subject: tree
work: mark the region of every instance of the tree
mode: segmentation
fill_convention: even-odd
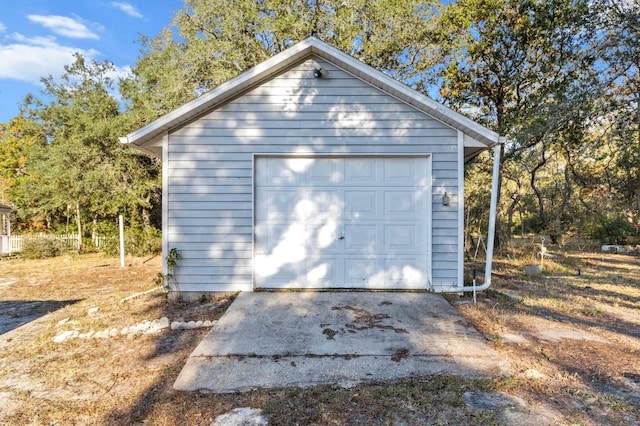
[[[606,82],[608,89],[603,117],[608,125],[608,130],[604,136],[616,142],[615,156],[617,168],[625,172],[616,186],[620,191],[620,195],[626,200],[630,215],[635,217],[635,225],[640,227],[640,47],[637,42],[640,38],[640,6],[637,1],[607,0],[598,0],[593,2],[593,13],[601,35],[596,44],[599,56],[606,66],[603,78]]]
[[[119,104],[112,95],[115,83],[109,76],[114,66],[108,62],[87,62],[81,55],[76,55],[75,62],[65,68],[66,72],[59,81],[50,77],[43,79],[45,99],[49,102],[33,99],[24,111],[24,116],[40,124],[48,143],[33,152],[28,163],[29,177],[21,184],[28,215],[45,215],[51,223],[65,218],[68,226],[70,215],[74,215],[78,232],[81,239],[86,221],[110,220],[125,212],[135,220],[142,221],[144,217],[143,210],[151,208],[159,199],[159,165],[145,155],[134,151],[118,142],[118,136],[124,134],[130,124],[120,112]]]
[[[151,120],[198,96],[309,36],[315,36],[414,87],[425,87],[423,72],[428,66],[433,45],[430,36],[440,5],[437,1],[401,0],[208,0],[185,0],[185,7],[178,12],[171,26],[167,27],[155,38],[143,39],[144,52],[133,70],[136,75],[123,86],[123,93],[139,123]]]
[[[5,124],[0,123],[0,203],[7,204],[11,201],[15,202],[19,195],[19,190],[20,182],[27,176],[27,159],[32,151],[43,146],[46,142],[40,128],[34,123],[27,120],[22,116],[17,116]]]
[[[530,169],[532,189],[536,191],[536,171],[546,163],[546,152],[557,140],[557,133],[574,115],[588,97],[589,88],[583,87],[585,74],[592,74],[594,58],[588,50],[588,34],[585,30],[588,19],[588,10],[586,1],[556,0],[549,1],[533,0],[522,1],[508,0],[462,0],[446,6],[440,25],[442,67],[438,75],[442,82],[441,95],[443,101],[451,107],[471,115],[477,120],[509,138],[509,144],[502,147],[500,170],[503,171],[505,162],[537,152],[541,153],[540,161]],[[544,198],[539,194],[539,211],[543,227],[547,227],[548,219],[544,209]],[[500,234],[509,235],[510,230],[504,228],[499,220]],[[498,187],[502,190],[502,179]]]

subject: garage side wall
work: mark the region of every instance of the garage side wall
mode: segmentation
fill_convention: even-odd
[[[182,255],[174,272],[179,292],[252,291],[253,154],[430,154],[432,158],[433,189],[432,240],[432,275],[434,288],[456,286],[458,282],[458,171],[459,163],[457,134],[455,130],[321,59],[314,60],[330,73],[324,78],[313,78],[314,61],[310,58],[189,124],[170,133],[166,152],[168,209],[166,243],[168,249],[177,248]],[[445,191],[451,199],[450,206],[443,206],[442,199]]]

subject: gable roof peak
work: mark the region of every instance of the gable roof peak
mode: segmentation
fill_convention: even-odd
[[[423,94],[415,90],[314,36],[310,36],[268,59],[172,111],[158,118],[150,123],[120,139],[124,143],[129,143],[144,151],[158,156],[157,150],[149,149],[156,140],[169,131],[204,114],[254,86],[276,75],[305,58],[313,55],[328,61],[360,79],[456,129],[465,134],[465,141],[471,139],[471,145],[479,151],[501,143],[502,139],[498,134]]]

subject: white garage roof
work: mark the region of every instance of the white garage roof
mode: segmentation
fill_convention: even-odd
[[[163,134],[196,118],[283,71],[288,67],[312,55],[322,58],[343,69],[358,78],[460,131],[464,133],[465,160],[473,157],[483,150],[502,142],[498,134],[409,87],[332,46],[314,37],[310,37],[302,41],[193,100],[120,139],[121,142],[131,144],[161,159],[161,149],[159,140]]]

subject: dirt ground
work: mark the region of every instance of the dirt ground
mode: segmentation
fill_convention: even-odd
[[[231,300],[204,300],[192,303],[169,302],[162,291],[154,290],[161,258],[129,258],[127,268],[120,268],[118,260],[97,254],[66,256],[41,261],[13,259],[0,261],[0,424],[91,424],[210,425],[217,416],[239,407],[261,408],[271,424],[407,424],[517,424],[514,418],[492,409],[472,406],[465,402],[470,394],[487,392],[522,398],[532,413],[552,413],[553,424],[609,425],[640,425],[640,269],[639,256],[556,251],[554,259],[547,262],[542,276],[525,276],[522,261],[497,258],[493,289],[479,294],[477,305],[469,297],[447,296],[450,301],[514,367],[515,375],[491,380],[472,380],[445,376],[427,377],[417,380],[369,383],[346,389],[336,386],[320,386],[304,389],[279,389],[220,395],[173,391],[172,385],[189,354],[209,329],[167,330],[156,333],[131,332],[104,338],[71,338],[55,344],[54,338],[64,331],[91,332],[129,327],[165,316],[172,321],[214,320],[220,317]],[[148,292],[122,303],[123,298],[143,292]]]

